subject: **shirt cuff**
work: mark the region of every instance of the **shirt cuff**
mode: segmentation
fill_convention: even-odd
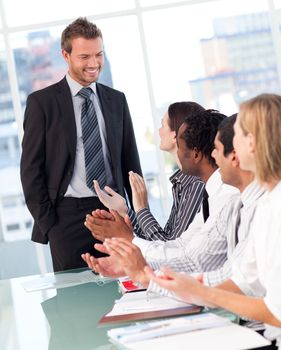
[[[145,259],[146,257],[147,251],[148,251],[151,245],[151,241],[148,241],[144,239],[138,237],[134,237],[132,241],[132,243],[139,247]]]
[[[128,208],[128,213],[127,213],[129,217],[133,227],[135,227],[137,223],[137,219],[136,214],[131,208]]]
[[[280,305],[276,305],[276,301],[275,303],[272,297],[271,299],[271,296],[267,294],[264,299],[264,303],[265,303],[267,307],[274,316],[280,321],[281,321],[281,314]]]
[[[143,208],[136,212],[136,215],[138,219],[142,217],[144,213],[149,212],[150,212],[148,208],[146,207],[144,208]]]
[[[250,296],[255,296],[255,292],[254,294],[252,290],[245,281],[245,283],[244,283],[236,276],[231,276],[231,278],[230,278],[238,287],[243,293],[244,294]]]

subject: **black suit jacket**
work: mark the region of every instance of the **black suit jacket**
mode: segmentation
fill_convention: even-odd
[[[56,222],[56,204],[64,195],[70,182],[73,173],[76,149],[76,126],[72,98],[69,86],[65,78],[59,82],[44,89],[34,92],[28,96],[24,120],[24,135],[22,145],[21,170],[21,179],[26,202],[29,209],[35,221],[32,234],[32,240],[42,243],[48,243],[47,233]],[[97,83],[97,90],[106,127],[108,146],[112,163],[112,171],[119,193],[124,196],[124,187],[131,200],[131,192],[127,173],[131,170],[141,174],[141,170],[132,123],[125,95],[118,91]]]

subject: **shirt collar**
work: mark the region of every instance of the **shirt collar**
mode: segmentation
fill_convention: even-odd
[[[186,186],[194,180],[195,178],[194,176],[188,175],[183,173],[182,170],[178,169],[169,179],[170,181],[174,186],[176,183],[180,183],[184,188]]]
[[[72,97],[76,96],[80,90],[84,87],[75,80],[67,73],[66,75],[66,79],[71,91]],[[96,83],[94,82],[88,86],[86,87],[90,87],[96,95]]]
[[[279,181],[275,187],[270,191],[266,191],[266,193],[265,200],[269,201],[273,203],[276,203],[276,205],[279,205],[280,201],[281,185],[281,181]]]
[[[219,171],[219,169],[213,172],[213,173],[209,178],[206,183],[205,188],[210,198],[211,197],[212,197],[222,185],[221,175]]]
[[[252,181],[244,190],[241,194],[241,200],[243,204],[244,208],[245,207],[249,205],[253,205],[251,204],[258,199],[266,192],[264,188],[261,187],[257,181]]]

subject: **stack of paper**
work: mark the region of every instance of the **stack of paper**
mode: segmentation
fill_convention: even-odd
[[[101,324],[116,322],[131,322],[137,320],[151,319],[154,318],[183,315],[193,313],[199,313],[202,309],[202,307],[190,304],[171,298],[154,295],[148,297],[146,291],[140,291],[138,292],[125,294],[118,300],[116,300],[112,310],[104,316],[99,322]]]
[[[193,315],[151,322],[144,322],[130,326],[109,330],[108,335],[111,341],[118,344],[127,349],[138,350],[146,349],[163,350],[177,348],[181,349],[188,348],[195,350],[209,349],[224,350],[242,350],[265,346],[270,344],[266,339],[254,331],[247,328],[236,325],[226,318],[210,313],[205,313],[197,315]]]
[[[159,321],[147,322],[143,322],[138,324],[120,328],[116,328],[108,331],[108,335],[110,339],[121,344],[125,344],[142,340],[146,340],[169,335],[176,334],[203,329],[211,328],[231,324],[231,321],[226,318],[221,317],[214,314],[207,313],[190,316],[186,316],[174,318],[167,319]]]

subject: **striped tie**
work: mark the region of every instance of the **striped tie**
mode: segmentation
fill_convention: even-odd
[[[82,106],[81,115],[82,139],[83,140],[84,148],[85,165],[86,173],[86,184],[94,193],[93,180],[97,180],[102,188],[105,186],[106,181],[104,160],[103,156],[102,145],[98,123],[96,112],[93,103],[91,99],[91,95],[93,92],[91,88],[82,88],[78,94],[85,99],[85,100]]]

